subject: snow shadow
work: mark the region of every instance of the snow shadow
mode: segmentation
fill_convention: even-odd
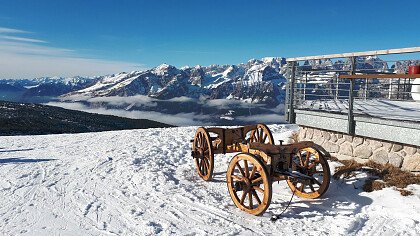
[[[361,212],[364,207],[371,204],[373,200],[360,194],[363,192],[362,187],[367,178],[365,177],[355,179],[332,179],[328,190],[320,199],[305,199],[295,196],[292,201],[289,207],[280,218],[289,219],[305,219],[309,218],[330,216],[334,217],[339,216],[353,216]],[[276,214],[281,212],[288,204],[288,200],[282,200],[276,199],[273,195],[272,203],[270,206],[272,212]]]
[[[220,183],[224,183],[228,182],[226,180],[226,171],[223,171],[219,172],[213,172],[213,177],[211,181],[212,182]]]
[[[22,163],[20,164],[29,163],[33,163],[44,162],[58,160],[56,159],[47,158],[41,159],[43,158],[37,159],[28,159],[21,157],[17,158],[4,158],[0,159],[0,164],[17,164]]]
[[[16,152],[23,151],[29,151],[34,150],[33,148],[30,148],[26,149],[18,149],[4,150],[0,150],[0,153]],[[5,148],[0,148],[0,149],[4,149]]]

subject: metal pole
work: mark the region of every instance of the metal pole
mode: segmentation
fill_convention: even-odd
[[[335,96],[335,100],[337,100],[339,96],[339,79],[337,74],[335,75],[336,77],[336,89]]]
[[[365,102],[367,100],[368,94],[368,83],[369,83],[367,78],[366,77],[365,84],[365,89],[364,94]]]
[[[306,93],[308,78],[308,73],[305,73],[305,80],[303,94],[303,100],[306,101]]]
[[[390,79],[389,82],[389,88],[388,99],[391,100],[392,94],[392,80],[394,79]]]
[[[290,124],[295,123],[294,104],[294,98],[295,80],[295,76],[296,62],[292,61],[294,62],[290,62],[291,70],[292,68],[291,75],[289,85],[289,104],[288,121]]]
[[[354,101],[354,91],[355,83],[354,79],[350,79],[349,99],[348,118],[348,134],[350,135],[354,135],[355,133],[355,124],[353,111]],[[351,57],[351,72],[349,72],[353,75],[355,74],[356,64],[356,57]]]

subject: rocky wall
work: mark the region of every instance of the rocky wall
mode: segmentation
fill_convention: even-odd
[[[389,163],[404,170],[415,172],[420,172],[420,146],[416,146],[406,145],[362,137],[352,136],[340,133],[305,127],[300,127],[299,132],[299,140],[301,141],[308,140],[320,145],[334,156],[341,160],[350,160],[352,159],[362,163],[371,160],[378,163],[383,164]]]

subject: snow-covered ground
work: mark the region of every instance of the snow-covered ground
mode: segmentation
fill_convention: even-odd
[[[275,183],[272,203],[266,214],[260,217],[253,216],[238,210],[230,199],[226,185],[225,174],[228,163],[233,154],[215,156],[215,181],[205,183],[197,176],[190,152],[190,141],[197,127],[182,127],[177,128],[119,131],[97,133],[33,136],[0,137],[0,235],[170,235],[233,235],[237,234],[250,235],[352,235],[420,235],[420,186],[412,185],[415,195],[403,197],[395,190],[389,188],[371,193],[360,192],[363,178],[346,180],[333,180],[328,191],[322,199],[310,200],[295,197],[290,207],[277,222],[270,222],[270,216],[282,212],[292,194],[285,183]],[[272,129],[277,140],[291,133],[291,128],[273,124]],[[330,162],[332,169],[339,163]]]

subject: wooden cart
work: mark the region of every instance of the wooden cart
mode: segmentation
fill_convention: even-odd
[[[242,210],[255,215],[260,215],[264,213],[271,203],[272,191],[272,182],[286,180],[288,185],[297,196],[305,198],[317,198],[323,195],[328,189],[330,180],[330,170],[325,156],[330,155],[319,146],[309,141],[283,145],[275,145],[271,131],[263,123],[235,128],[208,128],[200,127],[196,132],[192,147],[192,154],[200,177],[206,181],[211,180],[214,168],[214,155],[238,152],[231,160],[227,170],[227,184],[230,195],[235,205]]]

